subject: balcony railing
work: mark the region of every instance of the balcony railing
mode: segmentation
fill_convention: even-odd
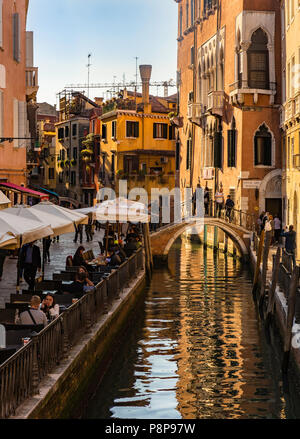
[[[199,103],[189,103],[188,106],[188,113],[187,115],[188,119],[192,121],[193,123],[200,124],[201,119],[205,113],[206,107]]]
[[[247,80],[241,80],[233,83],[229,85],[229,92],[231,93],[236,91],[237,93],[239,90],[243,90],[246,94],[248,88],[250,90],[256,89],[261,90],[276,91],[276,83],[274,82],[269,82],[269,86],[266,88],[264,83],[258,83],[254,86],[255,85],[250,86]]]
[[[285,108],[285,119],[286,121],[300,114],[300,92],[298,95],[292,98],[286,103]]]
[[[37,92],[39,87],[38,84],[38,68],[36,67],[27,67],[26,70],[26,94],[29,95],[30,95]]]
[[[215,115],[223,116],[224,108],[224,91],[213,91],[208,94],[208,100],[207,111],[208,111]]]

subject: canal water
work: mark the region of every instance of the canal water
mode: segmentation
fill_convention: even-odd
[[[280,370],[280,357],[276,348],[265,335],[251,293],[252,285],[248,269],[237,260],[192,242],[186,237],[182,237],[173,246],[169,255],[169,266],[156,270],[145,294],[145,300],[136,311],[128,331],[124,337],[121,348],[106,375],[83,408],[80,418],[106,419],[110,418],[161,419],[195,419],[212,418],[219,419],[256,418],[292,418],[299,417],[291,396],[284,390]]]

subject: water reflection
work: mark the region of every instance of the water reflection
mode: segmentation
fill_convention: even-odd
[[[264,338],[252,297],[250,276],[236,260],[223,254],[204,249],[199,245],[185,239],[175,242],[169,257],[169,268],[156,271],[148,289],[145,303],[135,314],[135,319],[120,352],[101,385],[90,400],[82,418],[154,418],[158,419],[241,418],[277,418],[289,416],[281,387],[278,365],[274,364],[273,355]]]

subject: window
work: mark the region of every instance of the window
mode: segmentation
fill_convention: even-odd
[[[66,138],[69,137],[69,128],[67,125],[65,128],[65,136]]]
[[[263,124],[256,133],[254,141],[255,153],[255,167],[260,165],[265,166],[272,166],[272,136],[265,124]]]
[[[115,171],[115,155],[113,152],[111,159],[112,159],[111,162],[111,174],[114,179]]]
[[[189,26],[189,3],[187,0],[186,7],[186,28],[190,27]]]
[[[78,156],[77,149],[77,147],[74,147],[73,150],[73,159],[76,160],[77,160]]]
[[[112,138],[114,138],[115,140],[116,136],[116,121],[112,121]]]
[[[180,8],[179,21],[179,37],[182,37],[183,25],[182,27],[183,23],[183,16],[182,7]]]
[[[233,117],[233,121],[230,130],[228,130],[228,144],[227,148],[228,156],[228,164],[227,162],[228,167],[236,167],[236,142],[237,132],[235,126],[235,120]]]
[[[13,58],[15,61],[20,62],[20,20],[19,13],[14,13],[13,16]]]
[[[58,138],[59,140],[64,138],[64,128],[62,127],[60,128],[58,128]]]
[[[186,163],[186,169],[189,170],[191,169],[192,153],[192,142],[191,133],[187,141],[187,146]]]
[[[107,126],[108,125],[104,124],[102,126],[102,141],[107,141]]]
[[[48,174],[49,180],[53,180],[54,178],[54,168],[49,168],[48,170]]]
[[[248,57],[248,82],[250,88],[261,89],[269,89],[269,54],[267,46],[268,44],[268,39],[266,34],[261,28],[253,33],[251,40],[251,44],[249,48],[247,53]]]
[[[74,186],[76,185],[76,171],[71,171],[70,180],[70,184]]]
[[[139,137],[139,122],[127,121],[126,122],[126,137],[130,137],[137,138]]]
[[[177,140],[176,144],[175,161],[176,170],[177,172],[180,168],[180,142],[178,141]]]
[[[191,24],[193,27],[194,21],[194,0],[191,0]]]
[[[194,65],[194,46],[192,46],[191,49],[191,65]]]
[[[175,140],[175,126],[171,125],[169,127],[169,140]]]
[[[168,138],[168,125],[164,123],[154,123],[153,126],[153,138],[166,139]]]
[[[59,183],[63,183],[63,172],[60,172],[59,175]]]
[[[214,132],[213,142],[214,154],[214,167],[217,168],[222,168],[222,132],[217,131],[219,132]]]
[[[77,124],[73,124],[72,127],[72,135],[74,138],[77,134]]]

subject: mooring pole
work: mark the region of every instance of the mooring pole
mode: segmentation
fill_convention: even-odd
[[[254,298],[255,298],[258,285],[258,281],[260,266],[262,257],[262,253],[264,241],[265,232],[264,229],[261,233],[260,237],[259,246],[257,253],[257,258],[255,271],[253,283],[252,292]]]
[[[278,280],[280,266],[281,256],[281,248],[279,247],[278,246],[275,258],[275,262],[273,271],[272,276],[272,282],[271,287],[268,294],[268,305],[266,315],[266,324],[269,325],[271,317],[272,317],[274,313],[275,295],[276,288]]]
[[[262,309],[265,296],[266,288],[267,269],[268,267],[268,259],[270,246],[272,233],[271,231],[267,231],[265,234],[265,239],[263,255],[262,272],[261,285],[259,301],[259,308],[261,316],[263,317],[263,314]]]

